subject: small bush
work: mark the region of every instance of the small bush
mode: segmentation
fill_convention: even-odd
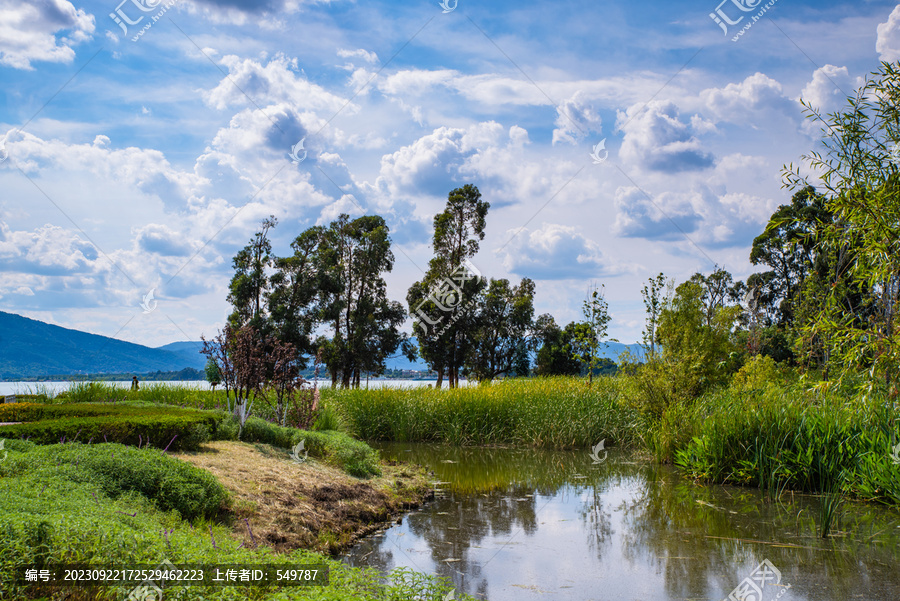
[[[772,385],[783,384],[784,379],[776,363],[771,356],[763,355],[756,355],[747,361],[735,375],[733,376],[731,386],[740,390],[764,390],[767,386]]]
[[[290,448],[292,445],[291,441],[294,434],[298,430],[288,427],[282,427],[271,423],[257,417],[249,417],[244,425],[241,435],[241,440],[249,442],[260,442],[283,448]]]

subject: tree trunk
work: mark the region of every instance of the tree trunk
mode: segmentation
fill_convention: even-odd
[[[444,374],[444,367],[442,366],[436,371],[438,372],[438,376],[436,381],[435,386],[436,389],[440,389],[442,385]]]

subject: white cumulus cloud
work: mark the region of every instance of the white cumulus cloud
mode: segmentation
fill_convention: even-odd
[[[32,70],[32,61],[71,63],[76,55],[72,47],[91,38],[95,28],[94,17],[82,9],[78,9],[66,0],[49,0],[42,2],[23,2],[16,0],[0,0],[0,64],[19,69]],[[65,35],[58,34],[67,31]]]

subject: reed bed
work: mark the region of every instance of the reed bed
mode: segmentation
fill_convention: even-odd
[[[619,388],[612,378],[600,378],[590,387],[582,380],[571,378],[508,379],[494,384],[451,389],[411,388],[391,388],[331,391],[328,395],[350,430],[358,437],[370,440],[390,440],[402,442],[442,442],[459,445],[518,444],[561,449],[592,446],[604,439],[607,444],[632,445],[638,441],[645,419],[636,411],[620,404]]]

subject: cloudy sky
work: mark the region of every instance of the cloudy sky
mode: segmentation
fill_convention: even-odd
[[[474,262],[486,277],[536,280],[536,313],[551,312],[562,324],[576,318],[590,283],[604,284],[612,316],[610,334],[627,343],[639,338],[643,320],[640,285],[659,271],[679,281],[720,264],[742,280],[755,270],[748,260],[750,244],[775,208],[791,197],[781,186],[781,168],[815,147],[820,133],[804,118],[800,98],[827,112],[840,106],[879,61],[900,58],[900,6],[880,0],[776,0],[745,0],[491,1],[299,0],[0,0],[0,310],[152,346],[213,334],[224,323],[231,259],[270,213],[279,218],[273,241],[276,252],[288,254],[290,240],[310,225],[327,223],[341,213],[383,215],[391,228],[397,262],[388,277],[390,297],[400,301],[430,260],[431,222],[453,188],[473,182],[491,204],[486,237]],[[152,289],[157,309],[146,314],[139,305]],[[302,139],[305,160],[293,163],[290,150]]]

